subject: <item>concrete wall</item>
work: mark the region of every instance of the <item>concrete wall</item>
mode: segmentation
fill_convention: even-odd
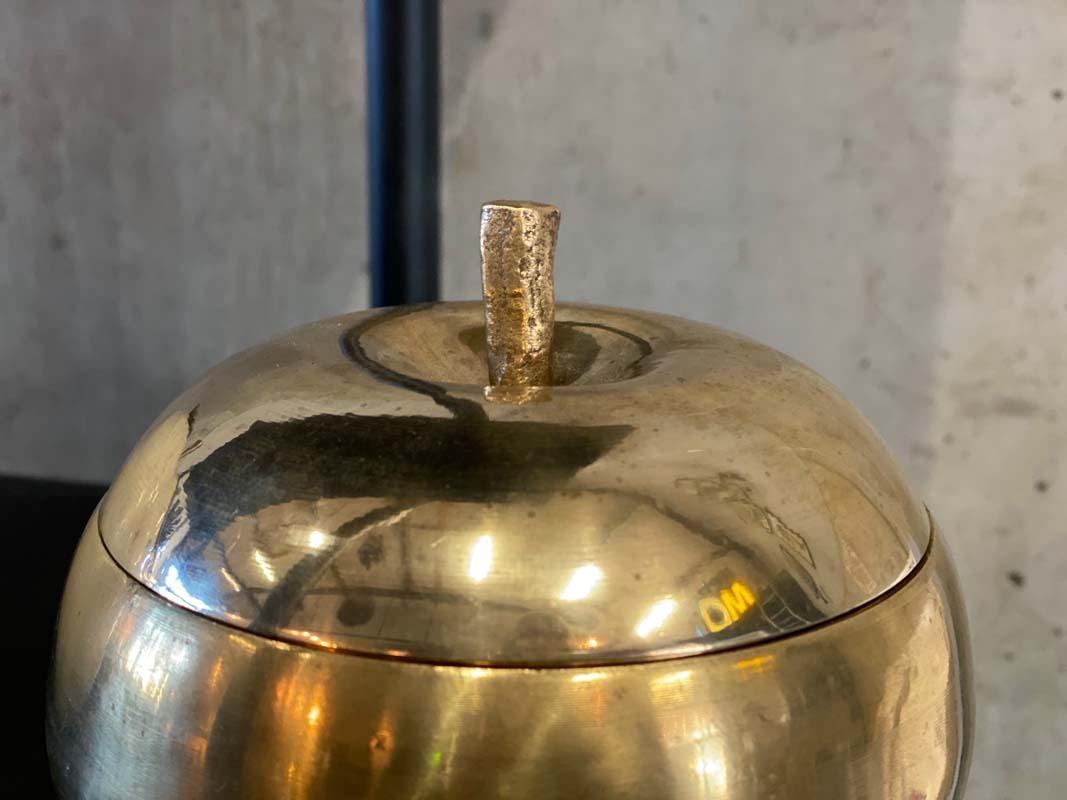
[[[559,297],[671,311],[733,327],[799,357],[837,382],[880,429],[946,528],[967,591],[977,663],[979,739],[968,798],[1060,797],[1067,785],[1067,607],[1061,587],[1067,578],[1067,239],[1067,54],[1064,7],[1050,0],[952,0],[940,3],[821,0],[689,3],[445,0],[444,289],[447,299],[478,296],[477,211],[482,200],[512,195],[556,202],[565,212],[557,257]],[[201,0],[164,4],[108,0],[8,0],[0,18],[0,470],[106,480],[143,427],[177,391],[225,354],[303,321],[366,305],[362,9],[354,0]]]

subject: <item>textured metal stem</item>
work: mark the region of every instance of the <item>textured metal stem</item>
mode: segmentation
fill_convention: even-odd
[[[553,260],[560,218],[560,210],[552,205],[532,202],[497,201],[483,204],[480,235],[488,365],[491,386],[547,386],[552,384],[551,364],[554,316]]]

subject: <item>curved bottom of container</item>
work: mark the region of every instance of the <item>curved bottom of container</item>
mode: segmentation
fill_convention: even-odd
[[[63,798],[285,797],[290,798],[731,798],[841,798],[943,800],[960,797],[968,760],[973,709],[965,619],[952,567],[936,532],[927,559],[905,583],[871,606],[807,633],[723,653],[636,665],[542,669],[435,666],[348,655],[272,641],[207,620],[169,603],[134,582],[112,562],[101,545],[94,517],[74,559],[61,614],[46,726],[54,776]]]

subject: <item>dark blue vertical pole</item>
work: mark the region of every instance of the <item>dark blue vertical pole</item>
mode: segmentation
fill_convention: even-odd
[[[370,227],[370,263],[373,306],[387,306],[438,300],[439,293],[439,173],[440,169],[439,52],[439,0],[366,0],[367,115]]]

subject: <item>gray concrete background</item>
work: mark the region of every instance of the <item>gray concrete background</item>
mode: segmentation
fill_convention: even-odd
[[[797,356],[835,381],[878,427],[946,528],[967,593],[977,666],[978,737],[969,798],[1061,798],[1067,785],[1067,608],[1061,588],[1067,581],[1067,238],[1067,51],[1064,7],[1053,0],[956,0],[942,3],[817,0],[686,3],[444,0],[444,293],[449,300],[478,296],[477,215],[480,202],[503,195],[554,201],[565,212],[557,258],[559,297],[669,311],[731,327]],[[0,470],[105,480],[166,401],[221,357],[299,323],[367,304],[361,4],[353,0],[201,0],[164,4],[108,0],[7,0],[0,13]]]

